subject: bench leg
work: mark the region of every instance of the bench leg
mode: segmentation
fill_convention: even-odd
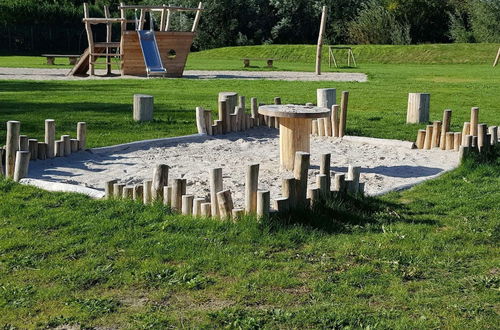
[[[269,68],[273,68],[273,60],[267,60],[267,67]]]
[[[47,57],[47,65],[55,65],[55,58],[53,57]]]
[[[246,59],[244,61],[244,67],[246,68],[250,67],[250,60]]]

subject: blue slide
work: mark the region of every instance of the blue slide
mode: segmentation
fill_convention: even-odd
[[[164,67],[161,58],[157,44],[154,31],[142,30],[137,31],[144,59],[148,77],[151,75],[164,75],[167,71]]]

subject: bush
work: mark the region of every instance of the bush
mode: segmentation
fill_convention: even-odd
[[[500,1],[496,0],[470,0],[462,10],[458,10],[453,14],[450,15],[450,35],[453,41],[458,42],[484,42],[493,43],[500,42]]]

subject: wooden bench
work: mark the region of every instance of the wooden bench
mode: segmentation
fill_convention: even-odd
[[[259,60],[266,61],[268,69],[269,68],[273,68],[273,65],[274,59],[269,58],[267,59],[260,59],[252,58],[254,59],[248,58],[243,58],[243,63],[245,68],[250,67],[250,61],[253,60]]]
[[[42,54],[42,56],[47,58],[47,65],[55,65],[55,58],[68,58],[69,60],[69,64],[71,65],[75,65],[80,56],[81,55],[66,55],[48,54]]]

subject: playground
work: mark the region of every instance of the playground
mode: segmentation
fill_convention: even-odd
[[[322,74],[316,75],[317,45],[271,45],[221,48],[191,53],[176,51],[176,60],[161,57],[173,47],[164,40],[180,37],[189,49],[204,11],[203,4],[195,8],[120,5],[118,14],[92,18],[86,9],[82,21],[88,33],[97,25],[114,25],[124,37],[121,41],[93,32],[106,40],[93,42],[73,68],[66,59],[56,59],[55,65],[48,65],[44,56],[0,56],[0,120],[6,123],[0,133],[0,144],[5,146],[3,169],[14,172],[12,179],[0,178],[1,258],[0,326],[63,328],[159,328],[178,327],[277,328],[490,328],[497,322],[498,243],[500,164],[498,136],[500,93],[498,69],[490,66],[498,44],[466,44],[394,46],[348,46],[358,67],[348,67],[336,52],[336,67],[328,67],[329,47],[322,49]],[[182,10],[191,11],[190,33],[170,30],[168,16]],[[157,29],[151,57],[144,58],[143,48],[150,42],[150,10]],[[133,62],[116,44],[132,42]],[[274,58],[273,68],[267,68],[264,59]],[[251,58],[250,67],[244,68],[243,58]]]

